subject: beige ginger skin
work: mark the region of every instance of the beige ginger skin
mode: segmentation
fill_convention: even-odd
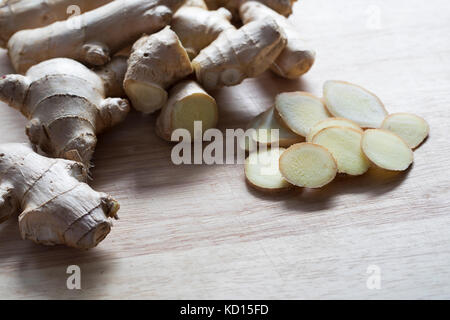
[[[96,135],[124,120],[129,110],[129,104],[127,100],[119,98],[105,98],[108,91],[119,86],[113,82],[121,75],[115,75],[109,78],[101,77],[80,63],[70,59],[58,58],[43,62],[29,69],[26,76],[18,75],[8,75],[0,78],[0,100],[19,110],[29,121],[26,127],[26,132],[31,142],[51,157],[64,158],[81,162],[88,167],[97,142]],[[109,74],[115,73],[112,68]],[[113,59],[112,66],[117,62]],[[105,83],[109,79],[112,83]]]
[[[227,9],[232,13],[234,17],[238,15],[239,7],[248,0],[206,0],[206,4],[210,10],[214,10],[223,7]],[[296,0],[255,0],[267,6],[273,10],[286,17],[292,13],[292,7]]]
[[[134,108],[139,111],[146,113],[151,113],[160,109],[167,102],[168,94],[166,88],[190,74],[193,70],[187,53],[176,34],[168,26],[157,33],[148,36],[144,36],[135,43],[128,61],[128,68],[124,82],[124,89],[131,101]]]
[[[123,48],[139,39],[144,34],[151,34],[163,28],[170,23],[173,14],[182,4],[184,0],[115,0],[101,7],[73,18],[70,23],[63,21],[56,22],[45,27],[29,30],[23,30],[16,33],[11,37],[8,43],[8,50],[11,61],[16,71],[23,74],[33,65],[46,60],[59,57],[64,57],[73,59],[89,65],[99,66],[108,63],[111,56],[118,52]]]
[[[208,47],[204,48],[192,62],[198,80],[203,87],[207,90],[217,89],[223,86],[232,86],[240,83],[247,78],[255,77],[267,70],[285,47],[286,45],[286,38],[283,31],[274,19],[267,19],[251,22],[238,29],[229,29],[221,33],[218,38],[211,43]]]
[[[83,249],[93,248],[109,234],[112,225],[109,218],[117,218],[119,204],[107,194],[97,192],[90,188],[85,182],[87,174],[82,164],[64,159],[53,159],[44,157],[34,152],[27,144],[2,144],[0,148],[0,223],[5,221],[13,215],[18,214],[19,228],[23,239],[28,239],[40,244],[49,245],[57,245],[62,244],[72,247]]]
[[[301,39],[295,26],[283,16],[261,3],[254,1],[248,1],[240,6],[240,15],[244,24],[261,19],[274,18],[285,33],[287,38],[287,43],[286,47],[277,58],[271,67],[272,71],[281,76],[290,79],[295,79],[308,72],[314,63],[315,59],[315,51],[311,50],[305,42],[305,41]]]
[[[0,4],[0,47],[5,47],[10,37],[19,30],[39,28],[46,26],[57,21],[65,20],[71,17],[75,12],[70,10],[77,6],[81,12],[86,12],[97,8],[112,1],[113,0],[36,0],[32,1],[22,0],[6,0]]]
[[[195,58],[202,49],[206,47],[219,36],[219,34],[228,29],[235,29],[230,21],[232,17],[230,12],[224,8],[220,8],[214,11],[209,11],[199,7],[193,6],[189,6],[186,4],[179,9],[174,15],[171,24],[173,31],[177,34],[191,59]]]

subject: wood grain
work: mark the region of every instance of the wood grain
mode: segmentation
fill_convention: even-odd
[[[16,218],[0,226],[0,297],[5,298],[69,298],[148,298],[152,299],[177,298],[203,299],[280,298],[297,299],[324,298],[450,298],[450,181],[448,170],[450,163],[449,125],[450,121],[450,3],[445,0],[424,1],[416,0],[303,0],[296,4],[291,18],[318,53],[316,66],[299,81],[287,81],[268,73],[257,79],[246,80],[242,85],[213,92],[220,105],[220,129],[243,127],[253,117],[270,106],[276,94],[284,91],[305,90],[321,96],[321,84],[328,79],[341,79],[359,84],[378,94],[390,112],[413,112],[425,118],[431,126],[431,134],[427,142],[416,151],[414,166],[405,174],[391,174],[375,169],[358,178],[341,177],[321,191],[300,190],[278,195],[267,195],[249,188],[245,183],[242,165],[190,166],[173,166],[170,161],[171,146],[154,135],[155,117],[132,113],[124,123],[101,137],[95,156],[94,188],[113,194],[121,203],[120,218],[107,238],[97,249],[85,252],[60,247],[46,248],[20,239]],[[24,119],[18,112],[2,104],[0,108],[0,142],[25,142]],[[72,264],[80,265],[82,272],[82,291],[66,289],[66,267]],[[368,265],[377,265],[381,270],[381,290],[369,290],[366,286]],[[0,54],[0,74],[11,72],[6,54],[3,50]]]

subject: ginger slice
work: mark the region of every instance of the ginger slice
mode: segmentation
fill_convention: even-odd
[[[340,127],[334,126],[332,127],[324,128],[315,135],[312,142],[316,144],[321,145],[329,150],[337,162],[339,173],[345,173],[351,175],[362,175],[370,168],[370,162],[364,154],[361,148],[362,130],[345,127]]]
[[[363,132],[359,125],[352,121],[344,118],[332,117],[334,118],[328,118],[323,120],[319,122],[314,126],[311,129],[306,138],[307,143],[308,142],[312,142],[313,139],[316,134],[323,129],[334,126],[352,128],[361,132]]]
[[[282,175],[287,181],[296,186],[312,188],[318,188],[327,184],[333,180],[337,173],[337,164],[331,153],[325,148],[319,145],[308,143],[299,143],[291,146],[281,155],[279,168]]]
[[[286,150],[283,148],[274,148],[272,149],[256,152],[250,154],[245,163],[245,173],[247,181],[253,186],[259,189],[267,191],[274,191],[289,188],[290,184],[284,179],[279,170],[279,161],[280,155]]]
[[[277,96],[275,100],[275,107],[279,115],[285,124],[294,132],[301,136],[306,137],[313,126],[320,121],[330,117],[322,100],[306,92],[288,92],[286,93],[282,93]]]
[[[420,145],[425,139],[429,133],[429,126],[427,122],[422,118],[416,115],[407,113],[395,113],[397,114],[392,114],[385,118],[381,126],[382,129],[385,129],[395,133],[403,139],[407,143],[409,147],[413,149]]]
[[[334,116],[346,118],[355,122],[363,128],[380,128],[381,124],[387,115],[388,113],[380,99],[372,93],[357,85],[342,81],[326,81],[324,84],[323,91],[324,99],[329,112]]]
[[[247,128],[250,129],[254,129],[256,130],[252,133],[252,137],[254,141],[261,144],[265,144],[269,145],[275,142],[277,137],[273,134],[271,134],[272,130],[278,130],[278,138],[279,146],[288,147],[293,144],[299,142],[303,140],[303,138],[293,132],[283,123],[275,116],[275,112],[274,107],[271,107],[254,118],[250,123]]]
[[[364,132],[362,139],[362,148],[364,153],[369,159],[372,162],[379,167],[389,170],[396,171],[402,171],[407,169],[413,162],[413,153],[410,147],[406,143],[406,142],[394,133],[383,129],[369,129]]]

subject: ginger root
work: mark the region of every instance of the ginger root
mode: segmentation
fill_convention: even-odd
[[[298,0],[253,0],[261,3],[275,11],[283,16],[288,17],[292,12],[292,5]],[[232,13],[234,17],[238,16],[239,7],[248,0],[206,0],[205,2],[210,10],[215,10],[221,7],[228,9]]]
[[[239,10],[241,18],[244,24],[246,24],[252,21],[261,20],[269,18],[275,19],[276,21],[286,34],[287,44],[285,48],[276,59],[270,69],[275,73],[283,77],[290,79],[295,79],[301,76],[310,70],[315,61],[315,52],[309,48],[306,42],[302,40],[296,27],[289,22],[287,18],[273,10],[263,4],[256,1],[247,1],[241,5]]]
[[[239,84],[246,78],[255,77],[266,71],[284,48],[286,44],[286,39],[284,33],[274,19],[266,19],[252,22],[243,26],[239,29],[228,29],[221,33],[218,38],[200,52],[198,56],[193,59],[192,64],[195,70],[198,81],[208,90],[216,89],[225,86],[231,86]]]
[[[234,26],[230,22],[231,18],[231,14],[226,8],[220,8],[215,11],[209,11],[199,7],[184,5],[174,14],[171,26],[173,30],[178,36],[181,42],[186,49],[191,59],[195,58],[202,49],[206,47],[219,36],[219,34],[228,29],[234,29]]]
[[[124,89],[131,101],[134,108],[141,112],[150,113],[157,111],[167,102],[168,94],[165,89],[177,81],[187,76],[193,71],[190,60],[187,53],[176,34],[168,26],[157,33],[143,37],[134,44],[128,63],[128,68],[124,82]]]
[[[71,6],[77,6],[81,12],[86,12],[97,8],[112,1],[113,0],[54,0],[50,1],[46,0],[28,1],[6,0],[0,4],[0,47],[4,48],[12,35],[21,30],[38,28],[46,26],[57,21],[66,20],[73,13],[69,11]]]
[[[87,174],[82,164],[64,159],[52,159],[44,157],[36,153],[28,146],[24,144],[5,144],[0,146],[0,222],[4,221],[13,215],[19,213],[19,228],[23,239],[28,239],[40,244],[49,245],[57,245],[62,244],[72,247],[83,249],[88,249],[94,247],[106,237],[110,231],[112,225],[109,218],[117,218],[119,203],[106,194],[97,192],[90,188],[85,182]]]
[[[115,86],[104,82],[107,78],[103,79],[80,63],[70,59],[58,58],[43,62],[29,69],[26,76],[18,75],[7,75],[0,79],[0,100],[17,109],[30,120],[26,128],[26,132],[31,142],[51,157],[64,158],[81,162],[88,167],[97,142],[96,134],[124,120],[129,110],[129,104],[127,100],[118,98],[106,98],[106,90]],[[111,81],[120,76],[110,77]]]
[[[170,97],[167,103],[163,108],[157,120],[156,131],[159,136],[167,141],[171,141],[172,132],[177,129],[185,129],[189,131],[192,137],[194,137],[194,121],[202,121],[202,130],[213,128],[217,125],[218,119],[218,109],[215,99],[202,89],[199,84],[192,80],[188,80],[179,83],[172,88],[170,92]]]
[[[17,72],[23,74],[33,65],[46,60],[59,57],[71,58],[86,64],[97,66],[106,64],[114,54],[137,40],[144,34],[150,34],[159,30],[171,22],[172,15],[182,4],[184,0],[115,0],[101,7],[73,18],[72,24],[65,21],[59,21],[45,27],[29,30],[23,30],[16,33],[11,37],[8,43],[8,49],[12,64]]]

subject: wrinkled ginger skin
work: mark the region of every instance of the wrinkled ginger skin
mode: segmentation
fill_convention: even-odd
[[[82,164],[64,159],[53,159],[44,157],[34,152],[27,144],[5,144],[0,146],[0,222],[6,221],[11,215],[19,214],[19,227],[22,238],[31,240],[39,244],[50,245],[65,245],[81,249],[93,248],[107,236],[110,231],[112,225],[110,221],[112,217],[116,218],[120,205],[107,194],[94,191],[84,182],[86,178],[86,171]]]
[[[45,27],[29,30],[23,30],[14,34],[8,42],[8,50],[11,61],[16,71],[21,74],[25,73],[31,66],[46,60],[59,57],[64,57],[73,59],[89,65],[100,66],[109,62],[110,57],[128,45],[132,44],[144,34],[151,34],[163,28],[170,23],[173,14],[182,4],[184,0],[116,0],[101,7],[73,18],[70,23],[66,21],[56,22]]]
[[[0,79],[0,100],[19,110],[29,121],[26,127],[26,132],[31,142],[51,157],[64,158],[81,162],[87,166],[89,166],[97,141],[96,135],[124,120],[129,110],[129,104],[127,100],[118,98],[105,98],[106,89],[113,86],[105,83],[101,77],[80,63],[70,59],[58,58],[43,62],[29,69],[26,76],[16,75],[8,75]]]
[[[231,14],[226,8],[220,8],[214,11],[210,11],[197,7],[191,7],[184,5],[175,14],[172,21],[171,26],[173,30],[177,35],[188,53],[190,58],[193,59],[202,49],[206,47],[219,36],[219,34],[228,29],[234,29],[234,27],[231,23]]]
[[[253,21],[238,29],[230,29],[221,33],[217,39],[199,53],[199,54],[192,62],[198,80],[206,90],[216,89],[225,86],[232,86],[241,83],[244,79],[258,76],[268,69],[284,48],[286,44],[286,38],[284,33],[275,20],[271,19]]]
[[[193,72],[192,66],[187,53],[176,34],[168,26],[157,33],[148,36],[144,36],[135,43],[128,61],[128,68],[124,82],[124,89],[131,101],[134,108],[145,113],[151,113],[161,108],[167,101],[167,93],[165,89]]]
[[[221,7],[228,9],[232,14],[234,18],[238,16],[239,7],[248,0],[206,0],[205,2],[210,10],[215,10]],[[296,0],[255,0],[267,6],[273,10],[286,17],[292,14],[292,6]]]
[[[261,19],[273,18],[278,23],[285,33],[287,38],[287,43],[286,47],[277,58],[271,67],[272,71],[280,76],[290,79],[295,79],[301,76],[310,70],[315,61],[315,51],[310,49],[305,41],[301,39],[295,26],[283,16],[263,4],[256,1],[247,1],[240,8],[240,16],[244,24]]]
[[[65,20],[71,17],[76,12],[69,10],[77,6],[81,13],[95,9],[112,1],[113,0],[40,0],[30,1],[6,0],[0,4],[0,47],[5,47],[8,41],[13,34],[21,30],[38,28],[46,26],[57,21]]]

